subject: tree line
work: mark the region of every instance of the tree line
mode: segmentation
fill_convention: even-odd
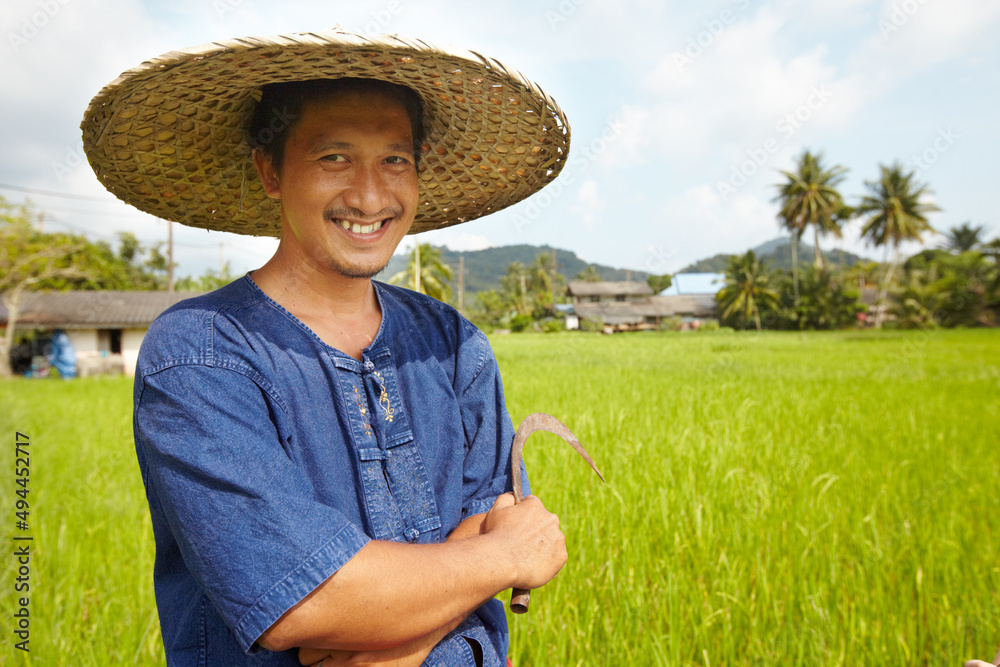
[[[866,193],[852,207],[838,188],[848,170],[842,166],[825,167],[821,155],[803,151],[794,171],[781,171],[784,180],[777,185],[778,223],[790,236],[793,258],[791,274],[772,270],[751,251],[728,261],[725,287],[716,295],[721,321],[728,326],[785,329],[832,329],[870,323],[879,328],[889,319],[894,327],[913,328],[996,325],[1000,316],[1000,238],[986,243],[982,236],[985,227],[966,224],[949,229],[943,247],[922,251],[902,262],[898,248],[905,241],[921,242],[926,234],[934,232],[926,214],[942,210],[929,199],[932,193],[927,184],[918,183],[916,171],[905,171],[901,164],[879,165],[879,178],[865,182]],[[873,262],[835,271],[828,269],[820,247],[821,236],[841,237],[846,222],[861,220],[861,237],[874,247],[883,249],[882,263]],[[798,242],[811,226],[814,238],[815,258],[813,265],[800,272],[797,254]],[[874,287],[875,297],[870,304],[862,300],[862,293]]]

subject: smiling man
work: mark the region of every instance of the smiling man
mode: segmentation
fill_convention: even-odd
[[[301,664],[504,665],[508,638],[502,604],[492,596],[510,587],[538,588],[557,574],[567,558],[558,520],[533,496],[514,506],[509,471],[512,432],[496,363],[485,336],[451,308],[423,295],[373,281],[406,234],[461,223],[520,201],[555,178],[567,158],[569,134],[563,113],[539,88],[516,73],[478,55],[452,53],[396,38],[374,39],[333,32],[265,38],[250,38],[167,54],[122,75],[93,99],[83,122],[85,148],[97,175],[111,192],[146,212],[197,227],[281,237],[278,249],[268,263],[217,292],[183,302],[157,319],[143,343],[135,379],[134,430],[138,461],[147,493],[157,550],[154,580],[167,660],[170,665],[296,665]]]

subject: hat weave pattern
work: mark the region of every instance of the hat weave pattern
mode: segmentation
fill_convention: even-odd
[[[420,201],[411,234],[461,223],[505,208],[533,194],[557,177],[567,159],[570,137],[568,121],[559,106],[535,84],[499,62],[472,52],[449,52],[420,41],[391,36],[369,37],[336,31],[225,41],[169,53],[129,70],[99,92],[90,103],[81,125],[85,151],[98,178],[113,195],[149,214],[190,226],[258,236],[279,236],[281,227],[280,201],[267,197],[252,162],[248,128],[262,86],[271,83],[346,77],[378,79],[410,87],[424,99],[425,140],[419,175]],[[291,121],[276,115],[269,130]]]

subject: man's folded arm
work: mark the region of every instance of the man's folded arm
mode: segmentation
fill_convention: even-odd
[[[440,544],[418,545],[371,541],[332,576],[288,612],[258,639],[258,644],[275,651],[295,647],[309,647],[354,650],[378,650],[403,645],[462,619],[499,592],[509,587],[537,588],[552,579],[566,561],[565,543],[556,516],[548,512],[537,498],[531,496],[515,506],[510,495],[502,496],[482,521],[482,533]]]

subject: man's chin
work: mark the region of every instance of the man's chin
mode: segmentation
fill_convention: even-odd
[[[388,265],[388,261],[379,265],[345,265],[337,263],[331,263],[328,268],[344,277],[352,279],[372,279],[383,270]]]

